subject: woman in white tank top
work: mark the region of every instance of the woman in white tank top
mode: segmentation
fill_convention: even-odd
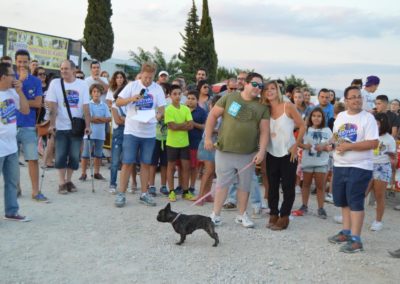
[[[289,219],[295,198],[295,190],[297,159],[297,145],[302,141],[305,131],[305,124],[293,103],[284,101],[278,85],[276,81],[270,81],[265,86],[262,96],[262,102],[270,106],[270,137],[267,152],[266,166],[269,185],[269,191],[268,202],[270,210],[270,219],[267,227],[273,230],[282,230],[287,228],[289,224]],[[282,181],[283,201],[279,210],[279,188]],[[297,142],[293,132],[295,128],[299,128]]]

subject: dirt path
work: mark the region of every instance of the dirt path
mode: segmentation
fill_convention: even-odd
[[[96,193],[91,193],[91,182],[79,183],[78,174],[74,174],[74,182],[79,186],[79,192],[65,196],[57,195],[57,175],[55,169],[46,172],[44,192],[53,202],[49,204],[38,204],[30,200],[28,172],[26,167],[21,167],[23,196],[20,200],[21,213],[32,217],[33,221],[29,223],[11,222],[0,220],[0,283],[278,283],[308,283],[313,282],[336,283],[396,283],[400,277],[400,259],[390,258],[387,253],[388,248],[400,248],[400,213],[387,207],[384,231],[374,233],[367,229],[373,218],[373,207],[368,207],[363,236],[365,252],[349,255],[338,252],[339,247],[328,243],[326,238],[340,229],[340,225],[335,224],[331,217],[339,212],[337,208],[327,204],[328,220],[322,220],[313,215],[295,218],[285,232],[273,232],[265,228],[265,219],[255,220],[256,229],[245,229],[234,223],[235,212],[223,212],[223,226],[217,229],[221,242],[217,248],[212,247],[213,240],[204,232],[198,231],[188,237],[184,246],[174,245],[179,238],[170,225],[156,222],[157,211],[167,203],[166,197],[157,197],[158,206],[154,208],[146,207],[138,203],[138,195],[129,194],[127,206],[121,209],[113,206],[114,197],[105,191],[109,183],[96,181]],[[207,215],[211,212],[211,205],[188,208],[190,202],[179,200],[172,207],[177,211],[187,208],[186,213],[195,213]],[[313,196],[309,206],[316,211],[315,200]],[[101,172],[109,176],[104,166]],[[4,212],[2,196],[0,210]],[[295,207],[298,207],[298,194]]]

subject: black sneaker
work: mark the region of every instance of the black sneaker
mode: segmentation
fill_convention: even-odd
[[[175,191],[175,194],[178,195],[182,195],[183,193],[183,188],[181,186],[177,186],[174,191]]]
[[[351,236],[349,235],[344,234],[341,232],[339,232],[339,233],[335,235],[328,238],[328,240],[329,242],[337,244],[347,242],[351,240]]]
[[[14,215],[5,215],[4,219],[6,220],[15,221],[23,222],[27,222],[31,221],[31,219],[25,216],[22,216],[18,214]]]
[[[318,211],[318,217],[322,219],[326,219],[327,218],[327,214],[324,208],[319,208]]]
[[[191,187],[190,188],[189,186],[188,191],[194,195],[195,193],[195,188]]]
[[[307,206],[303,204],[298,210],[303,212],[303,214],[309,213],[308,212],[308,206]]]
[[[363,251],[363,246],[362,242],[357,241],[350,239],[348,242],[340,247],[340,252],[349,253],[353,253],[361,251]]]

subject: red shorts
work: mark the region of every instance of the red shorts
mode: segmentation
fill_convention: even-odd
[[[190,166],[191,168],[195,168],[199,167],[200,163],[200,161],[198,161],[197,156],[197,151],[199,150],[195,149],[191,149],[189,150],[190,158]]]

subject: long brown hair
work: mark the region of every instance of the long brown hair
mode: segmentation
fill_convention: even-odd
[[[284,101],[283,98],[278,82],[275,80],[271,80],[273,81],[267,81],[264,86],[264,89],[262,90],[260,102],[265,105],[270,105],[270,103],[264,94],[266,91],[268,86],[272,84],[273,85],[276,87],[278,95],[278,99],[279,103],[282,103]]]
[[[112,76],[110,82],[110,90],[114,92],[118,87],[117,84],[116,79],[118,75],[121,75],[123,77],[123,81],[122,86],[126,85],[127,83],[127,79],[125,73],[121,71],[116,71]]]

